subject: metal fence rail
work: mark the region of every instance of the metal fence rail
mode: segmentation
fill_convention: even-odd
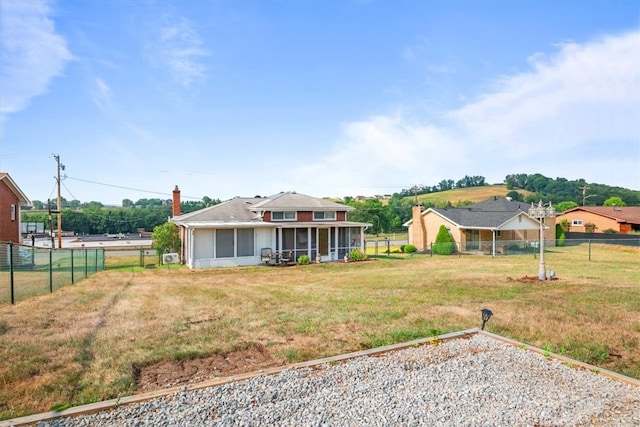
[[[13,304],[18,301],[33,296],[50,292],[63,286],[77,282],[96,272],[104,270],[104,249],[49,249],[17,245],[12,243],[0,243],[0,305],[7,304]]]

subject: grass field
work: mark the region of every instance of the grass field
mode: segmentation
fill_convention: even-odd
[[[190,271],[186,268],[145,270],[139,269],[100,272],[74,285],[0,309],[0,420],[48,410],[55,405],[77,405],[136,393],[136,374],[141,368],[164,362],[188,361],[255,348],[262,350],[265,365],[292,363],[481,326],[480,311],[484,306],[495,312],[486,330],[639,379],[640,375],[640,248],[593,245],[590,262],[585,245],[550,249],[546,255],[547,267],[557,271],[558,280],[548,281],[524,280],[537,275],[539,261],[531,256],[461,256],[395,255],[357,263],[328,263],[289,267],[253,267]]]

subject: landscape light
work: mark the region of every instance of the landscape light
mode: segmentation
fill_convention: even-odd
[[[491,310],[485,308],[481,310],[482,316],[482,326],[481,328],[483,331],[486,323],[490,318],[493,314]]]

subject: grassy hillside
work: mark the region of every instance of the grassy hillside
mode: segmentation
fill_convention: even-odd
[[[453,206],[465,201],[470,201],[474,203],[483,201],[495,196],[504,198],[509,191],[503,183],[499,185],[490,185],[479,187],[462,188],[433,193],[418,195],[418,203],[425,204],[444,205],[448,200]],[[533,193],[525,190],[516,190],[525,197]],[[414,200],[414,195],[404,198]]]

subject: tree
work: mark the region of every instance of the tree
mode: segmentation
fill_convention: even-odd
[[[614,196],[610,197],[604,201],[603,206],[615,206],[622,207],[626,206],[625,202],[619,197],[617,196]]]
[[[455,252],[456,247],[455,242],[453,238],[445,226],[441,225],[437,234],[435,243],[432,246],[432,252],[438,254],[449,255]]]
[[[577,202],[571,201],[565,201],[558,203],[555,205],[556,211],[560,212],[564,212],[568,210],[578,206]]]
[[[164,224],[156,226],[153,230],[152,237],[152,247],[157,251],[158,255],[173,252],[179,252],[180,246],[180,235],[178,226],[170,222],[165,222]]]

